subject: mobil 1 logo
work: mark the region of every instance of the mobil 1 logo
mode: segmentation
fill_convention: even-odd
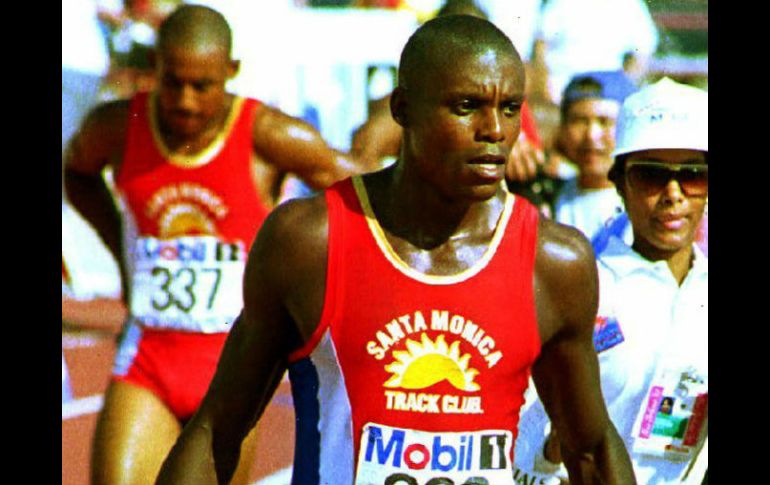
[[[429,432],[368,423],[363,429],[360,445],[355,485],[514,485],[510,460],[513,434],[507,430],[488,430],[461,432]]]

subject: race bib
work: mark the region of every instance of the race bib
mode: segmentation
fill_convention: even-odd
[[[669,369],[658,373],[644,400],[635,423],[633,434],[634,438],[633,451],[639,453],[668,459],[672,461],[685,461],[692,458],[701,437],[707,419],[708,391],[707,376],[698,374],[692,369],[676,371]]]
[[[361,439],[355,485],[514,485],[510,458],[513,441],[512,432],[505,430],[490,430],[467,432],[445,432],[437,433],[398,428],[369,423],[364,426]]]
[[[186,236],[172,239],[140,238],[135,249],[135,269],[132,281],[131,312],[145,327],[182,330],[206,333],[227,332],[242,308],[242,280],[245,267],[246,252],[242,243],[223,242],[212,236]]]

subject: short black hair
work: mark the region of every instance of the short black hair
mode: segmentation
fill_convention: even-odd
[[[488,20],[488,14],[473,0],[446,0],[443,5],[436,14],[436,17],[442,16],[463,14],[472,15]]]
[[[456,54],[470,54],[481,53],[490,47],[499,52],[511,55],[515,61],[521,64],[521,59],[511,40],[498,28],[489,21],[470,15],[459,14],[442,16],[429,20],[414,32],[405,45],[400,58],[398,80],[399,87],[409,89],[414,82],[421,77],[421,73],[433,66],[440,65],[450,66],[456,63]]]
[[[625,169],[625,165],[628,158],[630,154],[622,154],[615,157],[613,164],[610,169],[608,173],[608,179],[619,189],[622,185]]]
[[[639,88],[622,70],[611,70],[609,71],[591,71],[578,74],[571,79],[563,91],[560,106],[560,111],[563,122],[573,104],[584,99],[593,99],[612,100],[622,105],[625,99]]]
[[[574,80],[569,84],[568,89],[580,93],[580,97],[563,96],[560,106],[560,111],[561,119],[565,120],[570,107],[576,102],[583,99],[593,97],[598,98],[602,98],[603,87],[597,80],[591,77],[583,77]]]
[[[183,46],[193,48],[205,46],[209,46],[222,48],[230,58],[232,46],[232,31],[227,21],[221,13],[211,8],[201,5],[182,5],[168,16],[159,27],[157,47],[161,51],[170,46]]]

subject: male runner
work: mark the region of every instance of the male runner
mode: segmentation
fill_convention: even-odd
[[[371,164],[383,163],[383,159],[391,159],[398,156],[402,137],[402,129],[393,119],[390,112],[390,95],[370,102],[368,117],[365,122],[355,130],[351,141],[352,149]],[[510,187],[525,193],[543,160],[542,141],[538,133],[534,114],[525,101],[521,109],[521,125],[520,136],[512,151],[506,166],[507,171],[506,176]],[[489,20],[485,11],[473,0],[446,0],[437,12],[436,17],[461,14],[470,15]],[[533,193],[526,192],[528,196]]]
[[[596,358],[591,339],[597,304],[597,272],[588,241],[577,231],[539,217],[533,205],[505,191],[505,162],[520,131],[519,111],[524,97],[524,69],[511,41],[487,20],[459,15],[435,18],[420,27],[405,46],[400,62],[399,83],[391,98],[392,115],[404,130],[400,160],[382,171],[343,181],[317,197],[287,202],[270,215],[251,250],[244,279],[244,309],[229,336],[209,392],[165,462],[157,484],[226,484],[235,469],[242,439],[255,424],[288,367],[298,422],[293,484],[513,484],[511,447],[516,434],[519,410],[531,370],[549,414],[563,438],[567,466],[573,483],[634,484],[628,457],[602,403]]]
[[[94,484],[151,483],[185,421],[192,416],[207,388],[228,331],[242,307],[241,285],[247,252],[260,225],[271,209],[283,176],[290,171],[315,188],[322,188],[360,169],[353,158],[330,148],[310,125],[251,99],[240,98],[225,91],[225,82],[237,73],[238,61],[231,59],[231,30],[222,15],[203,6],[181,6],[160,26],[156,59],[157,91],[102,105],[90,113],[70,147],[66,164],[66,189],[73,204],[96,229],[119,262],[131,316],[123,336],[95,436],[92,472]],[[101,171],[111,168],[123,213],[116,210]]]

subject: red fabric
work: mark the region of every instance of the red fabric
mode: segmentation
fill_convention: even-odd
[[[182,167],[164,157],[153,136],[149,115],[149,94],[141,93],[132,98],[124,159],[115,180],[117,187],[127,202],[140,236],[165,237],[211,234],[230,242],[239,242],[248,251],[269,210],[259,197],[251,174],[252,134],[253,112],[260,102],[250,99],[244,100],[220,148],[207,163],[194,167]],[[137,352],[126,375],[115,379],[131,383],[148,389],[157,394],[180,420],[188,419],[200,403],[212,378],[227,333],[204,334],[164,330],[156,331],[144,328]]]
[[[130,210],[136,221],[140,235],[162,237],[164,232],[173,232],[174,236],[207,234],[212,231],[201,228],[204,223],[213,226],[213,234],[230,241],[242,241],[247,251],[269,211],[257,193],[251,172],[252,134],[252,114],[259,102],[252,99],[246,99],[220,150],[209,162],[194,168],[183,167],[170,163],[162,154],[153,136],[148,111],[149,94],[141,92],[132,99],[125,155],[116,180],[117,186],[128,202]]]
[[[539,135],[536,124],[536,120],[532,111],[528,104],[526,101],[522,104],[521,113],[521,130],[524,134],[529,142],[537,148],[543,148],[543,143],[541,138]]]
[[[151,391],[160,398],[180,421],[185,421],[191,417],[199,405],[213,377],[222,348],[227,337],[227,333],[204,334],[144,329],[138,347],[138,351],[127,374],[123,376],[113,376],[115,380],[133,384]]]
[[[343,181],[326,192],[329,211],[329,260],[326,306],[321,326],[329,325],[353,410],[354,442],[359,447],[362,426],[368,422],[434,432],[506,429],[515,433],[531,366],[541,350],[534,303],[533,279],[538,213],[532,204],[517,196],[500,244],[485,267],[463,281],[450,283],[446,279],[423,281],[407,276],[385,257],[366,222],[361,205],[351,181]],[[412,377],[412,384],[383,385],[396,375],[393,371],[399,352],[409,353],[408,339],[423,345],[423,334],[436,344],[441,336],[449,347],[459,342],[455,362],[469,356],[465,371],[473,369],[479,372],[473,378],[478,390],[459,389],[448,377],[456,366],[443,357],[437,358],[449,366],[442,369],[428,358],[409,365],[402,375]],[[483,414],[445,413],[431,413],[386,409],[393,393],[442,395],[441,399],[479,399]],[[445,311],[449,325],[446,330],[433,328],[433,310],[440,316]],[[418,329],[418,312],[424,319],[428,329]],[[388,339],[396,341],[388,349],[383,348]],[[384,351],[377,359],[377,347]],[[501,352],[499,360],[493,357],[497,351]]]

